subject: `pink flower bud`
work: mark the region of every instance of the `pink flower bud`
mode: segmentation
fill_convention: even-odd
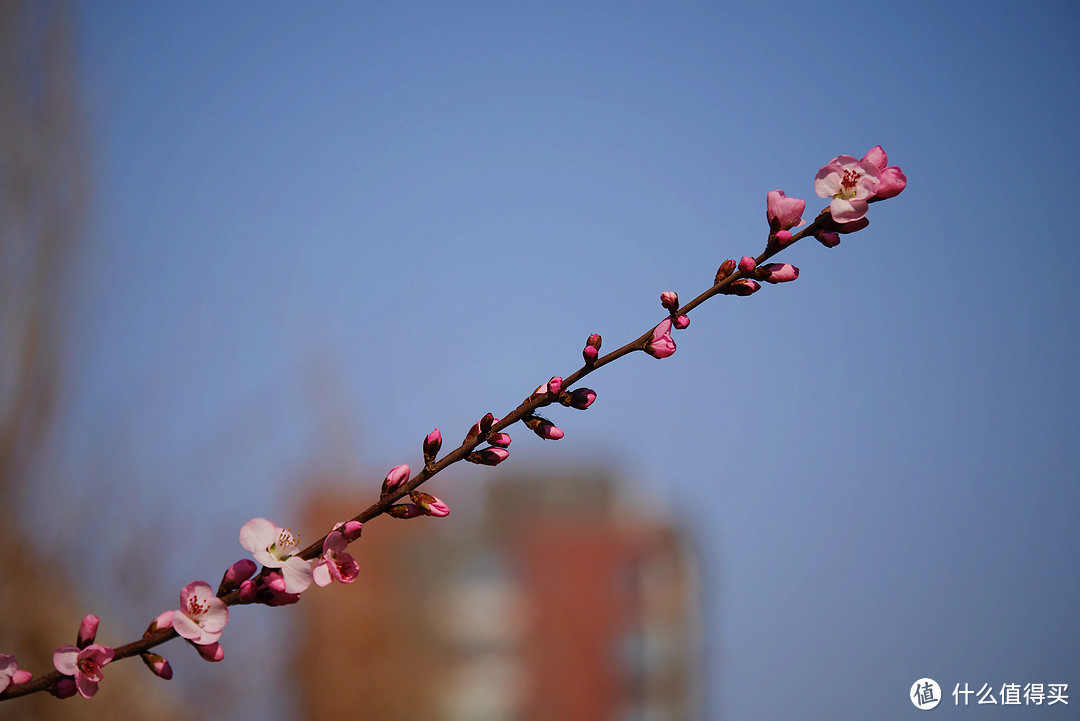
[[[77,687],[73,678],[63,678],[55,684],[57,685],[47,690],[58,699],[65,699],[74,696],[77,692]]]
[[[798,278],[799,274],[799,269],[791,264],[783,263],[771,263],[758,267],[755,271],[756,278],[773,284],[792,281]]]
[[[85,648],[94,642],[96,635],[100,620],[97,616],[91,614],[84,617],[80,625],[77,640],[77,646],[80,650]]]
[[[585,363],[590,365],[594,363],[598,356],[601,345],[602,339],[600,335],[595,333],[590,335],[583,351],[583,356]]]
[[[723,262],[716,273],[714,280],[714,284],[718,283],[730,276],[734,271],[736,267],[736,262],[732,259],[728,259]]]
[[[388,473],[383,483],[381,492],[383,496],[390,494],[399,486],[407,481],[410,475],[410,469],[408,465],[403,464],[394,467]]]
[[[486,435],[490,432],[493,425],[497,420],[491,413],[487,413],[479,422],[479,428],[482,435]]]
[[[174,674],[168,661],[156,653],[150,652],[143,652],[140,656],[148,668],[157,676],[165,680],[170,680]]]
[[[354,541],[360,537],[362,531],[363,525],[360,521],[351,520],[343,523],[336,524],[333,530],[340,532],[344,539],[349,542]]]
[[[496,433],[490,435],[487,442],[493,446],[503,447],[504,448],[509,446],[512,440],[508,433]]]
[[[678,296],[676,292],[668,291],[660,294],[660,300],[663,307],[670,311],[675,311],[679,308]]]
[[[524,423],[529,429],[534,431],[539,437],[549,440],[560,440],[564,435],[563,431],[555,426],[551,421],[538,416],[530,415],[522,419]]]
[[[171,628],[175,610],[169,610],[161,613],[154,619],[143,634],[143,638],[146,638],[160,630],[166,628]]]
[[[804,224],[801,216],[805,208],[805,201],[794,198],[787,198],[784,192],[780,190],[772,190],[767,195],[767,219],[771,230],[774,234]]]
[[[385,512],[392,517],[400,519],[407,519],[425,515],[422,509],[416,505],[411,503],[395,504]]]
[[[217,593],[219,596],[229,592],[238,587],[240,583],[250,578],[256,571],[258,567],[256,563],[250,559],[241,559],[227,569],[219,585]]]
[[[673,355],[676,350],[676,345],[670,334],[673,321],[669,318],[661,322],[654,330],[651,339],[645,347],[644,350],[655,358],[661,359]]]
[[[891,166],[883,170],[880,175],[880,181],[874,197],[869,201],[872,202],[890,198],[900,194],[906,187],[907,181],[906,177],[899,167],[895,166]]]
[[[202,645],[196,644],[192,644],[203,659],[209,662],[220,662],[224,657],[224,653],[223,649],[219,643],[215,643]],[[298,594],[288,594],[294,595],[298,598]]]
[[[429,494],[417,491],[412,491],[410,496],[413,501],[422,511],[426,515],[437,517],[444,517],[449,515],[449,509],[447,505],[439,499]]]
[[[815,234],[815,238],[826,247],[831,248],[836,247],[842,241],[836,232],[820,231]]]
[[[673,327],[680,330],[687,328],[690,322],[688,316],[684,314],[676,316],[673,320]]]
[[[772,238],[777,246],[781,248],[791,243],[793,236],[788,230],[781,230],[773,234]]]
[[[258,591],[258,587],[255,581],[247,580],[240,584],[238,591],[238,598],[243,603],[251,603],[255,601]]]
[[[474,463],[484,465],[495,466],[508,458],[509,452],[502,448],[486,448],[470,453],[464,460]]]
[[[744,275],[748,275],[753,272],[753,271],[756,266],[756,262],[754,258],[749,256],[745,256],[740,259],[738,266],[739,271]]]
[[[748,296],[757,291],[761,287],[755,280],[746,278],[738,278],[720,292],[723,294],[742,296]]]
[[[433,463],[442,445],[442,437],[440,432],[437,428],[427,435],[423,444],[423,455],[425,464]]]
[[[560,403],[565,406],[582,410],[586,409],[592,404],[596,397],[596,393],[592,390],[587,388],[580,388],[570,392],[564,392],[560,397]]]

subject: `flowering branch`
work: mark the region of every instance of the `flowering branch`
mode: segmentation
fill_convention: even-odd
[[[809,225],[802,218],[806,203],[775,189],[767,194],[766,217],[770,226],[765,248],[758,256],[724,260],[710,287],[681,307],[676,292],[662,292],[660,302],[669,315],[637,338],[600,357],[601,335],[590,334],[582,351],[584,364],[567,377],[553,376],[501,419],[487,413],[469,430],[460,446],[438,458],[443,436],[437,428],[426,437],[422,446],[424,465],[414,476],[406,464],[389,470],[377,501],[302,550],[297,536],[266,519],[255,518],[243,525],[238,542],[255,557],[238,561],[227,570],[215,594],[205,581],[195,581],[182,588],[179,609],[164,611],[151,623],[142,639],[114,648],[95,643],[99,619],[91,614],[82,621],[75,646],[61,646],[54,654],[55,670],[36,679],[18,667],[15,657],[0,653],[0,701],[44,690],[63,699],[78,694],[89,699],[96,692],[106,664],[138,654],[155,675],[168,680],[173,674],[167,660],[149,650],[179,636],[187,640],[207,661],[220,661],[225,654],[219,642],[229,618],[229,606],[257,603],[273,606],[294,604],[311,584],[352,583],[358,577],[358,565],[345,549],[361,536],[363,525],[384,514],[399,519],[450,514],[447,504],[417,488],[449,466],[462,460],[493,467],[508,458],[511,439],[504,431],[520,421],[544,440],[559,440],[564,432],[536,412],[555,403],[585,411],[597,397],[590,388],[569,389],[595,370],[638,350],[662,360],[676,352],[672,331],[688,328],[690,312],[716,295],[748,296],[760,290],[762,282],[773,284],[795,281],[800,270],[790,264],[765,262],[802,238],[813,237],[830,249],[840,243],[840,236],[866,228],[869,204],[899,195],[907,179],[897,166],[888,166],[885,151],[878,145],[859,160],[852,156],[840,155],[821,168],[814,179],[815,192],[830,202]]]

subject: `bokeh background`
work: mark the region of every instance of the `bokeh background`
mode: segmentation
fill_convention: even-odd
[[[1077,246],[1071,227],[1080,120],[1080,8],[1074,1],[832,4],[791,2],[46,3],[4,3],[2,318],[3,501],[8,564],[35,566],[72,606],[39,634],[46,649],[70,642],[82,613],[98,613],[105,643],[129,641],[194,578],[212,581],[243,553],[235,541],[240,524],[258,515],[295,527],[325,477],[367,502],[390,465],[418,464],[421,439],[435,426],[454,441],[483,413],[505,414],[542,380],[574,371],[589,332],[615,348],[661,319],[660,291],[696,296],[723,260],[762,250],[766,192],[777,187],[819,209],[812,176],[829,158],[882,144],[910,181],[901,197],[871,207],[871,226],[830,251],[808,240],[784,254],[803,271],[797,282],[705,304],[663,362],[637,353],[588,379],[599,398],[588,412],[552,411],[566,438],[551,444],[519,430],[503,467],[456,469],[429,484],[454,510],[443,530],[467,532],[478,487],[499,475],[605,468],[645,514],[681,529],[699,566],[701,719],[915,717],[908,689],[921,676],[937,679],[946,695],[935,717],[1067,719],[1080,702],[1080,579]],[[299,714],[292,660],[298,608],[237,610],[225,636],[227,660],[212,668],[175,642],[165,648],[178,677],[143,694],[212,719],[242,711],[277,720]],[[1069,683],[1069,706],[955,708],[950,691],[962,684]],[[97,700],[64,702],[73,719],[109,702],[109,678],[131,661],[109,669]],[[3,615],[0,652],[26,629],[18,614]],[[5,581],[5,603],[32,587]],[[326,647],[324,664],[347,651]]]

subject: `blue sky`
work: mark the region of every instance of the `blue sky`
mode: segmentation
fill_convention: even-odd
[[[1080,695],[1078,471],[1076,244],[1066,223],[1078,154],[1080,13],[1074,3],[459,3],[84,5],[77,16],[94,199],[71,296],[68,403],[42,483],[37,522],[130,524],[169,547],[146,605],[169,605],[182,585],[235,561],[237,528],[258,514],[284,521],[304,497],[296,475],[314,465],[351,469],[375,487],[388,466],[418,462],[419,441],[436,425],[453,439],[486,411],[505,413],[542,380],[577,369],[584,338],[596,331],[614,348],[660,320],[659,292],[696,296],[725,258],[761,252],[766,192],[777,187],[819,209],[812,176],[829,158],[882,144],[910,181],[902,196],[871,208],[871,226],[830,250],[808,241],[784,254],[803,271],[797,282],[705,304],[664,362],[637,354],[588,379],[599,399],[587,413],[552,412],[567,437],[553,445],[517,433],[508,466],[454,473],[431,484],[452,506],[472,475],[550,464],[605,464],[685,522],[706,569],[706,706],[709,719],[911,717],[906,689],[922,675],[952,684],[1063,682]],[[1065,717],[1063,709],[981,707],[979,719]],[[126,541],[104,542],[88,553],[107,564]],[[936,717],[960,716],[948,697]]]

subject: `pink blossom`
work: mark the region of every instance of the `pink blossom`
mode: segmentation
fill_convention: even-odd
[[[242,547],[252,553],[256,561],[269,568],[279,568],[285,580],[285,592],[290,593],[300,593],[310,585],[312,578],[311,564],[295,554],[299,549],[299,538],[286,529],[277,526],[267,519],[256,518],[245,523],[240,532],[239,541]]]
[[[444,517],[450,514],[448,506],[439,499],[432,495],[417,491],[412,491],[410,496],[414,504],[426,515],[437,517]]]
[[[466,456],[465,460],[473,463],[484,465],[495,466],[507,459],[510,453],[503,448],[485,448],[471,453]]]
[[[868,208],[868,201],[875,196],[879,183],[879,170],[873,163],[860,161],[852,156],[841,155],[819,170],[815,178],[815,191],[822,198],[832,198],[829,210],[833,219],[839,223],[846,223],[859,220],[865,216]]]
[[[174,612],[172,623],[173,627],[180,636],[198,645],[207,645],[218,641],[229,618],[229,611],[225,603],[214,595],[210,586],[205,581],[196,581],[189,584],[182,589],[180,597],[180,609]]]
[[[148,668],[157,676],[165,680],[171,680],[173,673],[171,666],[167,660],[158,654],[151,652],[143,652],[140,656]]]
[[[81,622],[77,638],[77,648],[82,649],[93,643],[95,639],[100,620],[96,615],[88,614]]]
[[[323,545],[323,553],[316,563],[313,570],[313,581],[322,588],[334,581],[344,584],[349,584],[356,580],[359,570],[359,566],[352,556],[344,551],[349,543],[339,531],[332,531],[325,539]]]
[[[32,674],[27,671],[18,669],[17,661],[15,656],[6,654],[0,654],[0,693],[10,685],[25,683],[32,679]]]
[[[879,183],[874,196],[872,200],[881,200],[894,197],[905,189],[907,181],[906,177],[898,166],[888,166],[888,158],[882,147],[878,145],[873,148],[863,157],[862,162],[872,164],[879,172]]]
[[[772,190],[767,195],[767,218],[771,231],[774,235],[779,231],[783,231],[805,224],[801,217],[805,209],[805,201],[794,198],[788,198],[782,190]]]
[[[437,427],[430,433],[426,436],[423,445],[423,455],[425,464],[430,463],[434,461],[442,445],[442,438],[441,433]]]
[[[669,318],[661,322],[654,330],[650,341],[645,348],[646,352],[656,358],[661,359],[671,356],[676,350],[676,345],[670,334],[673,321]]]
[[[59,648],[54,652],[53,659],[54,666],[61,674],[74,677],[75,684],[79,694],[86,698],[90,698],[97,692],[99,684],[102,678],[102,670],[113,658],[115,652],[112,648],[97,644],[92,644],[81,650],[74,646],[64,646]]]
[[[393,492],[399,486],[407,481],[410,475],[410,469],[408,465],[403,464],[394,467],[388,472],[382,485],[381,495],[386,495]]]
[[[679,305],[677,292],[668,291],[660,294],[660,300],[663,307],[668,310],[671,311],[678,309]]]
[[[756,278],[773,284],[792,281],[798,278],[799,274],[799,269],[791,264],[783,263],[771,263],[758,267],[755,272]]]

